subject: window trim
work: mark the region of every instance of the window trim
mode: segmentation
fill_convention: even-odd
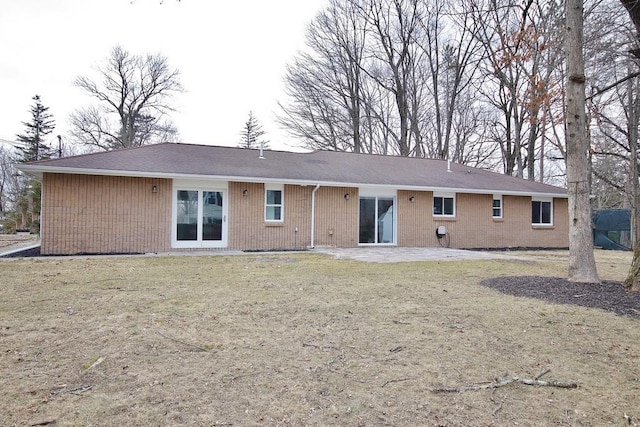
[[[544,222],[534,223],[533,220],[533,215],[532,213],[531,224],[534,227],[550,227],[554,226],[554,203],[553,198],[543,197],[537,197],[533,196],[531,200],[531,204],[532,212],[533,214],[533,203],[536,202],[545,203],[549,203],[550,209],[549,223]],[[542,222],[542,212],[540,212],[540,219]],[[542,210],[542,203],[540,206]]]
[[[492,200],[492,218],[495,219],[502,219],[503,217],[503,210],[504,212],[503,203],[503,196],[498,194],[494,194]],[[494,204],[495,201],[499,201],[499,207],[495,207]],[[495,215],[495,210],[499,208],[499,215]]]
[[[284,205],[285,201],[284,188],[284,184],[265,184],[264,191],[264,221],[271,224],[276,223],[284,223]],[[268,204],[268,191],[280,191],[280,204]],[[280,207],[280,219],[268,219],[267,216],[268,207]]]
[[[433,192],[432,203],[432,216],[438,218],[456,218],[456,193],[442,192]],[[437,214],[434,212],[435,204],[435,199],[442,198],[442,207],[444,212],[444,199],[452,199],[453,205],[453,214]]]

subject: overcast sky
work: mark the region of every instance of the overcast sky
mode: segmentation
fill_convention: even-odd
[[[325,4],[326,0],[180,0],[109,0],[3,0],[0,16],[0,139],[15,140],[15,134],[23,131],[22,122],[30,119],[29,109],[34,95],[38,93],[56,121],[58,127],[49,137],[53,142],[58,134],[65,135],[68,131],[68,116],[75,108],[87,105],[91,100],[71,84],[77,75],[91,75],[96,66],[103,64],[112,47],[118,44],[135,54],[161,53],[169,59],[170,64],[181,71],[181,81],[186,91],[175,98],[176,113],[172,116],[183,141],[189,143],[234,146],[239,142],[239,134],[250,110],[254,111],[274,149],[288,149],[293,142],[275,123],[274,116],[278,109],[277,102],[284,100],[282,83],[286,65],[303,45],[306,26]]]

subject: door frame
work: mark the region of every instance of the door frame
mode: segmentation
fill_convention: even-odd
[[[397,246],[398,215],[398,204],[397,191],[377,188],[359,188],[358,209],[357,240],[359,246]],[[389,243],[360,243],[360,198],[375,198],[376,202],[375,235],[377,241],[378,237],[378,220],[379,222],[378,213],[378,199],[382,198],[385,199],[393,199],[393,242]]]
[[[228,195],[228,182],[224,181],[206,180],[173,180],[172,191],[172,210],[171,233],[171,244],[172,248],[226,248],[228,245],[228,208],[229,204]],[[198,191],[198,231],[197,240],[177,240],[177,195],[179,190],[192,191]],[[203,209],[202,194],[206,191],[218,192],[222,193],[223,206],[222,207],[222,225],[221,240],[202,240],[202,233]]]

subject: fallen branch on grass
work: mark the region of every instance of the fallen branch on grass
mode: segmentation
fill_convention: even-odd
[[[165,334],[159,331],[156,331],[158,335],[159,335],[167,339],[184,345],[203,352],[209,352],[209,350],[203,347],[186,342],[173,337]]]
[[[338,349],[338,347],[334,346],[321,346],[309,343],[307,343],[303,342],[302,345],[304,347],[310,347],[323,350],[326,349]]]
[[[70,394],[74,394],[79,395],[83,393],[92,389],[92,386],[87,384],[83,384],[79,386],[72,389],[64,388],[60,390],[56,390],[49,393],[53,396],[55,395]]]
[[[104,357],[100,356],[100,357],[93,359],[92,359],[91,363],[84,365],[81,372],[84,373],[101,364],[105,359]]]
[[[381,387],[384,387],[389,384],[394,383],[408,381],[416,379],[413,377],[408,377],[406,378],[395,379],[389,380],[387,381],[382,384]]]
[[[430,391],[433,393],[460,393],[468,391],[475,391],[489,389],[494,389],[514,383],[518,383],[526,385],[539,386],[545,386],[563,388],[577,388],[579,384],[571,382],[547,381],[538,379],[550,371],[547,370],[537,375],[532,379],[515,376],[509,376],[501,377],[494,381],[486,384],[464,387],[458,387],[446,388],[448,387],[435,388]]]
[[[30,422],[29,425],[30,426],[42,426],[47,425],[56,424],[56,419],[52,418],[48,418],[48,419],[39,420]]]

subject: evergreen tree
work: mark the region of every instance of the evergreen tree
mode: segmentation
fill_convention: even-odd
[[[48,111],[48,107],[43,106],[39,95],[35,95],[32,99],[34,100],[34,105],[30,108],[31,116],[31,120],[27,122],[23,122],[25,129],[24,133],[16,135],[16,139],[24,144],[24,147],[19,147],[20,153],[19,162],[26,162],[49,158],[52,153],[52,149],[44,144],[44,138],[54,130],[55,126],[55,122]]]
[[[266,133],[252,111],[250,111],[246,122],[240,134],[242,136],[238,147],[243,148],[256,149],[262,148],[268,148],[269,140],[260,138]]]
[[[41,102],[39,94],[33,97],[34,105],[30,108],[31,120],[23,123],[25,129],[23,133],[15,135],[17,140],[24,145],[19,148],[17,162],[27,162],[45,159],[51,157],[53,150],[45,144],[45,137],[52,132],[55,127],[55,122],[45,106]],[[28,230],[35,234],[39,232],[39,221],[41,201],[41,185],[39,181],[22,176],[18,181],[17,196],[10,216],[15,220],[16,228],[20,230]]]

